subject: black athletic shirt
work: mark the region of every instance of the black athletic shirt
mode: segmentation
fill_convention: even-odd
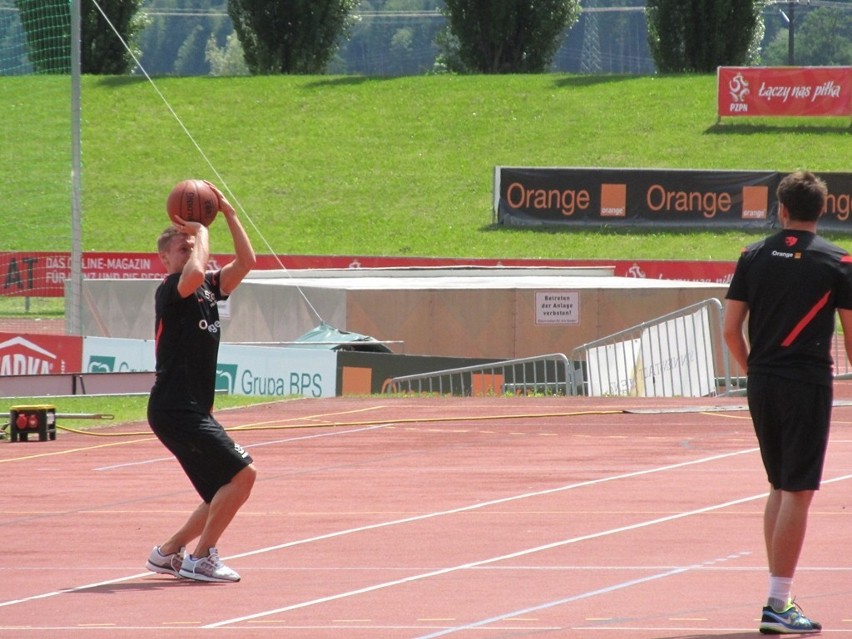
[[[765,373],[831,386],[832,378],[831,345],[837,308],[852,309],[852,258],[845,250],[810,232],[785,230],[746,247],[740,257],[726,297],[747,303],[749,309],[748,330],[750,349],[748,360],[748,373]]]
[[[219,286],[220,271],[206,273],[203,284],[190,296],[182,299],[178,291],[179,273],[168,275],[155,292],[155,321],[156,377],[149,400],[149,408],[156,410],[189,410],[206,414],[212,410],[215,390],[217,361],[220,338],[220,326],[217,300],[228,298],[221,293]]]

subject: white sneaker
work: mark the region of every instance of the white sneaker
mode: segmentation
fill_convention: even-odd
[[[153,572],[163,574],[170,574],[178,577],[181,569],[184,557],[184,547],[179,552],[166,555],[161,553],[159,546],[155,546],[152,550],[146,563],[146,568]]]
[[[238,582],[240,579],[240,575],[231,569],[224,565],[220,559],[216,548],[210,548],[208,557],[195,557],[189,554],[184,557],[179,573],[181,577],[208,582]]]

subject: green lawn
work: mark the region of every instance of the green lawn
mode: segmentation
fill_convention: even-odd
[[[103,426],[135,423],[132,432],[147,432],[148,427],[146,421],[147,395],[113,396],[81,396],[10,398],[0,398],[0,412],[3,416],[0,420],[0,426],[8,421],[8,410],[13,406],[40,405],[54,405],[57,415],[57,424],[68,428],[86,430]],[[219,410],[269,402],[267,398],[223,394],[216,397],[216,408]],[[93,415],[103,415],[94,419]]]
[[[82,242],[84,250],[152,252],[154,236],[167,222],[163,204],[172,184],[191,175],[213,179],[232,192],[259,253],[514,258],[562,258],[733,259],[747,233],[592,232],[514,229],[491,225],[494,165],[599,167],[846,171],[852,152],[852,130],[844,119],[738,120],[715,124],[716,76],[648,77],[547,75],[511,76],[427,76],[392,78],[271,76],[230,78],[159,78],[155,79],[84,77],[82,95]],[[0,249],[68,250],[70,246],[68,77],[0,77],[0,113],[5,113],[0,161],[6,229],[0,236]],[[213,225],[213,245],[227,247],[224,225]]]
[[[545,75],[513,76],[428,76],[395,78],[327,77],[157,78],[153,84],[136,77],[84,77],[82,95],[82,245],[84,250],[153,252],[155,235],[168,224],[163,204],[172,185],[187,177],[210,178],[231,193],[259,253],[508,258],[560,258],[734,260],[748,233],[540,230],[496,227],[492,223],[493,168],[497,165],[647,168],[849,171],[852,137],[848,119],[740,120],[716,124],[716,76],[648,77]],[[66,76],[0,77],[0,198],[4,205],[0,250],[70,250],[70,82]],[[86,400],[62,401],[63,412],[113,412],[119,421],[144,419],[143,398]],[[214,253],[230,249],[224,223],[210,228]],[[14,299],[8,313],[20,313],[20,299]],[[837,242],[852,250],[852,239],[834,237]],[[61,308],[48,307],[46,315],[61,314]]]

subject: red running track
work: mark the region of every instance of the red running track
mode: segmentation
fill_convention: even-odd
[[[186,637],[383,639],[559,637],[652,639],[757,637],[757,623],[767,584],[761,525],[766,484],[743,398],[664,400],[560,398],[358,398],[288,401],[218,414],[254,457],[260,473],[253,495],[220,542],[220,553],[244,577],[239,584],[203,584],[145,572],[144,563],[151,546],[164,540],[198,502],[181,470],[143,425],[97,429],[101,437],[60,431],[55,441],[0,444],[3,495],[0,501],[0,529],[6,546],[0,562],[0,637],[57,639]],[[797,599],[807,614],[825,624],[824,635],[852,637],[852,562],[847,548],[852,532],[852,408],[837,402],[823,487],[813,504],[807,541],[794,585]]]

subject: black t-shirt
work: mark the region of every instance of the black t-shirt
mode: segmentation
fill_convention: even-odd
[[[208,414],[212,410],[215,391],[217,361],[221,330],[217,302],[228,297],[221,294],[219,286],[220,271],[206,273],[204,283],[190,296],[182,299],[178,291],[179,273],[168,275],[157,289],[155,296],[156,379],[149,400],[149,408],[156,410],[189,410]]]
[[[784,230],[747,247],[740,256],[726,298],[746,302],[749,308],[748,329],[750,348],[748,360],[749,373],[767,373],[817,383],[830,385],[832,380],[831,344],[835,325],[836,308],[852,309],[852,258],[845,250],[810,232]]]

